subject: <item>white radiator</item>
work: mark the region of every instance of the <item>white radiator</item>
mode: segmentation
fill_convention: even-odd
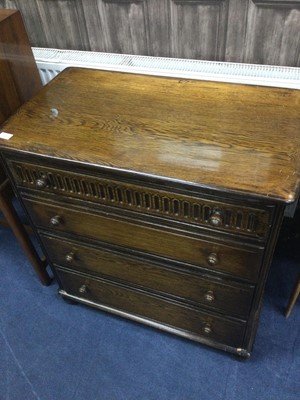
[[[300,89],[300,68],[260,65],[196,60],[130,55],[107,53],[65,50],[38,48],[33,48],[34,55],[43,83],[46,84],[60,72],[66,68],[72,66],[136,73],[185,78],[239,83]]]

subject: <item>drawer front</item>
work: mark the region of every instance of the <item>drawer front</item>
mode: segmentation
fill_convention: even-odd
[[[42,240],[53,263],[79,271],[95,274],[109,279],[120,280],[126,283],[136,285],[177,297],[185,301],[189,301],[201,304],[208,307],[212,307],[226,313],[247,316],[250,310],[253,293],[253,287],[246,285],[239,285],[220,283],[219,281],[202,277],[197,273],[189,273],[177,269],[173,270],[160,265],[148,262],[141,258],[129,256],[99,248],[95,248],[49,236],[41,235]]]
[[[218,230],[261,238],[265,238],[269,230],[272,209],[249,207],[175,193],[167,191],[148,188],[144,186],[129,184],[99,177],[98,178],[82,174],[76,174],[62,170],[14,161],[7,161],[18,186],[25,188],[32,188],[46,192],[50,192],[126,209],[162,217],[208,227]]]
[[[212,269],[221,271],[245,278],[251,281],[256,281],[259,272],[263,251],[258,248],[242,248],[225,245],[183,234],[178,231],[165,230],[159,226],[138,224],[127,220],[116,219],[112,216],[97,214],[91,214],[82,209],[72,209],[56,204],[43,204],[37,201],[29,200],[23,200],[35,224],[40,227],[47,229],[51,228],[58,232],[66,232],[140,251]]]
[[[114,309],[166,325],[182,331],[189,332],[226,345],[234,347],[242,347],[243,338],[245,329],[245,323],[228,319],[215,315],[203,312],[195,308],[183,306],[178,303],[167,300],[119,285],[68,272],[57,268],[57,272],[63,288],[67,293],[98,304],[110,307]]]

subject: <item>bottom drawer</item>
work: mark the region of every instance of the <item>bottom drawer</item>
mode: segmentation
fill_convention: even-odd
[[[57,268],[57,273],[63,289],[69,294],[94,303],[112,308],[116,310],[130,314],[134,317],[139,317],[144,319],[146,324],[148,320],[161,324],[162,329],[164,326],[171,328],[176,333],[181,331],[192,334],[190,335],[205,338],[208,343],[210,341],[237,348],[242,347],[245,328],[246,323],[242,321],[232,320],[204,312],[196,308],[185,306],[182,304],[156,296],[150,295],[138,290],[134,290],[123,286],[106,282],[102,280],[96,279]]]

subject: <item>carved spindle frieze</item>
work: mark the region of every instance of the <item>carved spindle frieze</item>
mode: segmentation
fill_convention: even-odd
[[[185,221],[231,231],[237,231],[262,236],[266,233],[267,214],[263,211],[255,211],[246,209],[242,211],[238,208],[225,206],[216,202],[207,201],[204,199],[192,199],[182,195],[151,190],[146,188],[119,182],[109,181],[100,178],[96,179],[83,176],[69,176],[67,173],[35,169],[35,166],[14,164],[14,170],[19,184],[39,190],[53,190],[62,195],[70,195],[79,198],[89,198],[89,200],[124,208],[162,216],[163,217],[170,217],[181,221]],[[47,182],[46,187],[39,188],[37,182],[42,175]]]

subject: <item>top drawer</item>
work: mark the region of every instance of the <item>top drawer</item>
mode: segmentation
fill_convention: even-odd
[[[111,180],[103,177],[69,172],[59,169],[46,167],[22,162],[9,160],[8,164],[16,182],[19,187],[35,189],[46,192],[50,192],[108,205],[157,216],[208,227],[223,231],[241,234],[262,239],[266,237],[270,226],[272,208],[258,208],[181,194],[163,190],[149,188],[145,186]]]

